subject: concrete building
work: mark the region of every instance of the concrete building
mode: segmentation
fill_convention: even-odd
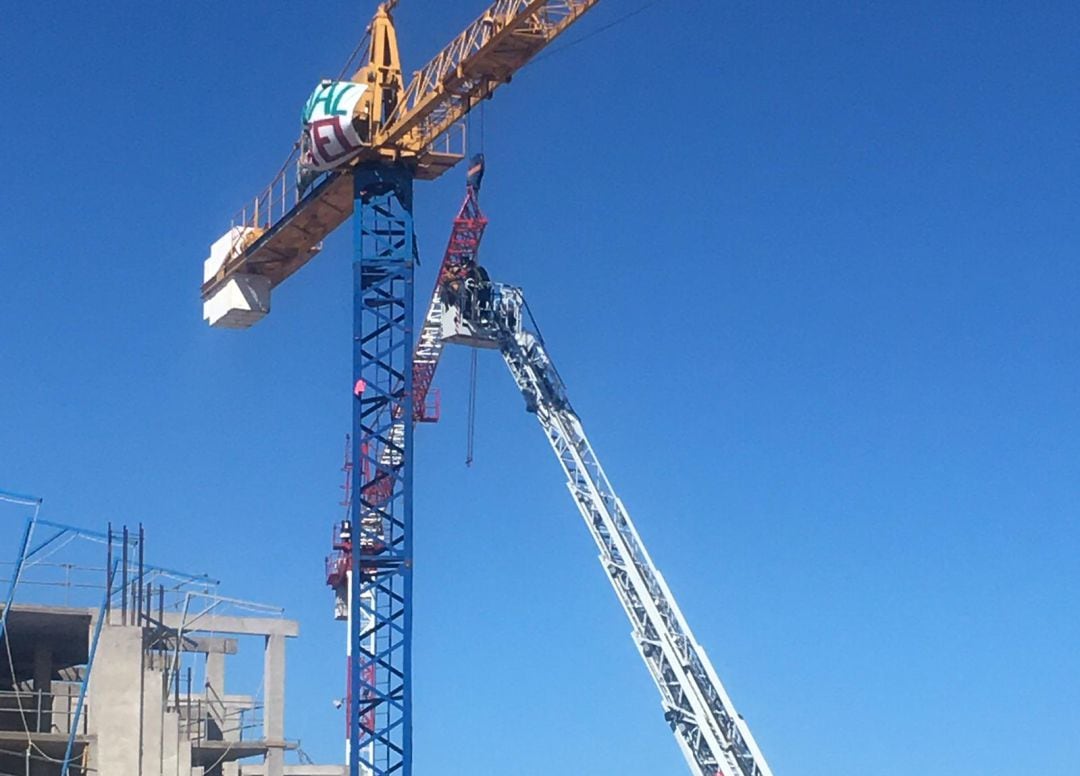
[[[60,776],[67,746],[73,747],[69,775],[81,776],[343,776],[343,766],[285,765],[285,753],[297,746],[284,735],[286,642],[298,635],[298,623],[278,617],[170,612],[132,611],[105,613],[94,649],[99,609],[23,604],[16,603],[7,614],[6,632],[0,644],[0,776]],[[261,661],[261,697],[231,693],[226,686],[227,667],[243,659]],[[85,702],[79,712],[79,699],[86,675]]]

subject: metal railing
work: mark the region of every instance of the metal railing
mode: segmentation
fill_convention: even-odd
[[[20,578],[19,585],[22,592],[18,602],[61,606],[88,607],[104,593],[106,568],[90,562],[78,563],[47,561],[34,561],[27,564]],[[142,591],[142,607],[157,618],[159,611],[179,611],[188,592],[210,593],[218,587],[218,581],[207,578],[198,578],[146,566],[140,575],[138,565],[130,562],[127,568],[129,582],[125,590],[120,584],[113,587],[111,598],[111,608],[129,610],[132,623],[136,623],[138,590]],[[10,574],[4,570],[14,566],[13,562],[0,560],[0,578]]]
[[[260,739],[263,726],[263,705],[255,700],[245,701],[218,697],[211,689],[209,697],[189,696],[180,698],[179,704],[170,704],[170,709],[179,712],[181,734],[197,746],[204,741],[229,741],[240,742]]]
[[[236,257],[279,223],[313,191],[329,177],[348,167],[348,162],[337,170],[318,172],[300,167],[300,145],[297,141],[289,155],[269,184],[235,213],[230,222],[231,229],[235,231],[229,257]],[[464,157],[467,140],[467,128],[463,122],[458,121],[432,140],[421,155],[426,153]]]
[[[297,142],[289,155],[269,184],[265,187],[248,203],[235,213],[231,221],[230,227],[242,227],[265,231],[278,221],[300,201],[300,169],[299,165],[300,147]]]
[[[52,693],[41,690],[26,690],[0,691],[0,731],[15,731],[30,734],[69,734],[75,715],[78,698],[78,685],[70,685],[73,691],[66,693]],[[85,709],[79,720],[79,733],[86,735],[88,728],[88,715]]]

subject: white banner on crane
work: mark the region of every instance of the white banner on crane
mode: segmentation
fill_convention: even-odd
[[[304,108],[301,165],[306,168],[318,171],[327,171],[339,167],[357,153],[365,145],[353,121],[356,107],[367,88],[365,85],[352,82],[322,81],[310,96]]]

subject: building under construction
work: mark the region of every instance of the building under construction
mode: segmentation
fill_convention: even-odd
[[[0,773],[4,776],[84,776],[95,774],[117,776],[341,776],[344,766],[318,766],[306,761],[286,765],[286,759],[307,760],[285,732],[286,644],[299,635],[298,625],[271,606],[222,596],[216,580],[154,566],[146,560],[143,531],[95,532],[36,519],[28,522],[0,618]],[[229,686],[230,670],[244,665],[243,676],[260,675],[258,685],[245,694]]]

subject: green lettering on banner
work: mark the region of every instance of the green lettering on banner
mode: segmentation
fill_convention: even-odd
[[[328,117],[346,115],[347,111],[343,110],[340,105],[343,98],[356,84],[339,82],[318,87],[312,94],[304,108],[303,120],[305,124],[311,121],[318,107],[322,106],[321,115]]]
[[[340,109],[340,103],[345,94],[351,90],[355,85],[351,83],[337,84],[344,87],[337,92],[332,105],[330,115],[339,116],[346,115],[346,111]]]

